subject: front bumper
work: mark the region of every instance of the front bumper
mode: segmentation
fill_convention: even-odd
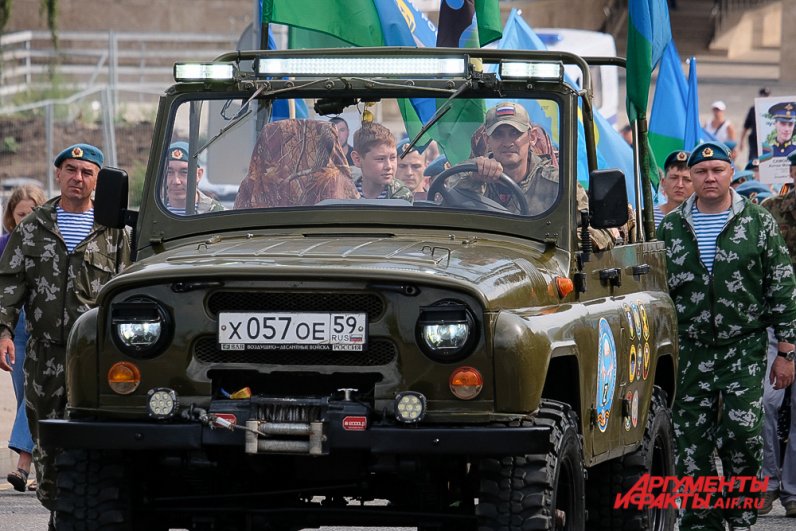
[[[483,426],[441,426],[425,427],[375,426],[363,431],[351,432],[327,430],[328,451],[343,450],[362,450],[377,454],[519,455],[546,452],[548,448],[549,428],[542,426],[511,427],[487,425]],[[44,447],[92,449],[142,450],[192,450],[221,445],[244,447],[244,433],[205,427],[199,424],[166,424],[139,422],[110,422],[67,420],[46,420],[40,422],[39,435]]]
[[[169,421],[138,421],[77,419],[40,421],[39,434],[43,446],[82,449],[157,450],[194,450],[218,446],[237,447],[249,454],[290,454],[328,455],[337,451],[363,451],[375,454],[452,455],[519,455],[547,452],[550,428],[527,422],[518,427],[496,422],[463,425],[447,424],[402,424],[392,420],[377,420],[370,407],[360,402],[325,398],[310,398],[254,397],[248,400],[213,400],[207,414],[232,417],[238,429],[231,430],[217,427],[208,421],[176,419]]]

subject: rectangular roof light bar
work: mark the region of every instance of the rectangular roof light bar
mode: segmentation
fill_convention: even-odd
[[[467,76],[467,57],[459,57],[306,57],[284,58],[260,58],[258,65],[258,74],[262,76],[276,77],[289,76],[375,76],[390,77],[395,76],[410,77]]]
[[[540,81],[562,82],[564,70],[563,64],[559,62],[539,62],[517,61],[502,61],[500,67],[500,75],[502,79],[528,79]]]
[[[174,75],[175,81],[180,82],[222,80],[230,80],[234,79],[235,71],[234,65],[230,63],[176,63],[174,67]]]

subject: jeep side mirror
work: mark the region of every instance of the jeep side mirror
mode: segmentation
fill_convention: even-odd
[[[596,170],[591,173],[589,179],[589,204],[591,216],[590,224],[592,228],[602,229],[620,227],[628,222],[628,201],[624,175],[622,171],[617,169],[609,169],[607,170]]]
[[[95,193],[94,210],[94,218],[97,223],[112,228],[124,228],[128,220],[127,210],[128,202],[128,175],[124,170],[107,167],[99,171]]]

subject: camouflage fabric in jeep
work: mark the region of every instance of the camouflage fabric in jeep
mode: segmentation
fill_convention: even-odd
[[[289,119],[268,124],[262,129],[254,148],[247,176],[241,184],[235,203],[234,208],[252,208],[313,205],[324,199],[357,199],[358,195],[352,181],[351,172],[334,128],[329,122]]]

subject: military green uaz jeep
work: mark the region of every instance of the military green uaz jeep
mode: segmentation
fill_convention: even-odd
[[[573,88],[564,78],[564,65],[576,65],[589,88],[589,64],[567,53],[385,48],[348,50],[233,53],[207,64],[176,64],[176,84],[161,98],[140,210],[128,210],[126,173],[106,168],[99,177],[95,216],[107,226],[132,226],[135,262],[101,289],[96,307],[77,320],[68,342],[68,419],[45,422],[41,430],[47,447],[58,447],[58,529],[299,529],[324,525],[409,526],[421,529],[673,529],[672,510],[614,510],[614,500],[644,474],[673,474],[670,404],[674,393],[677,352],[675,311],[666,289],[663,245],[629,221],[627,175],[597,166],[590,91]],[[431,149],[432,138],[450,165],[423,191],[393,174],[405,154],[382,140],[359,146],[350,165],[331,117],[342,115],[360,143],[382,123],[397,139],[407,132],[414,147]],[[505,174],[487,182],[482,156],[510,167],[513,160],[528,160],[528,177],[519,183]],[[240,186],[234,204],[222,204],[196,189],[202,177]],[[514,140],[497,145],[485,121],[490,108],[493,121],[519,124]],[[545,200],[533,194],[545,178]],[[579,163],[589,200],[577,180]]]

